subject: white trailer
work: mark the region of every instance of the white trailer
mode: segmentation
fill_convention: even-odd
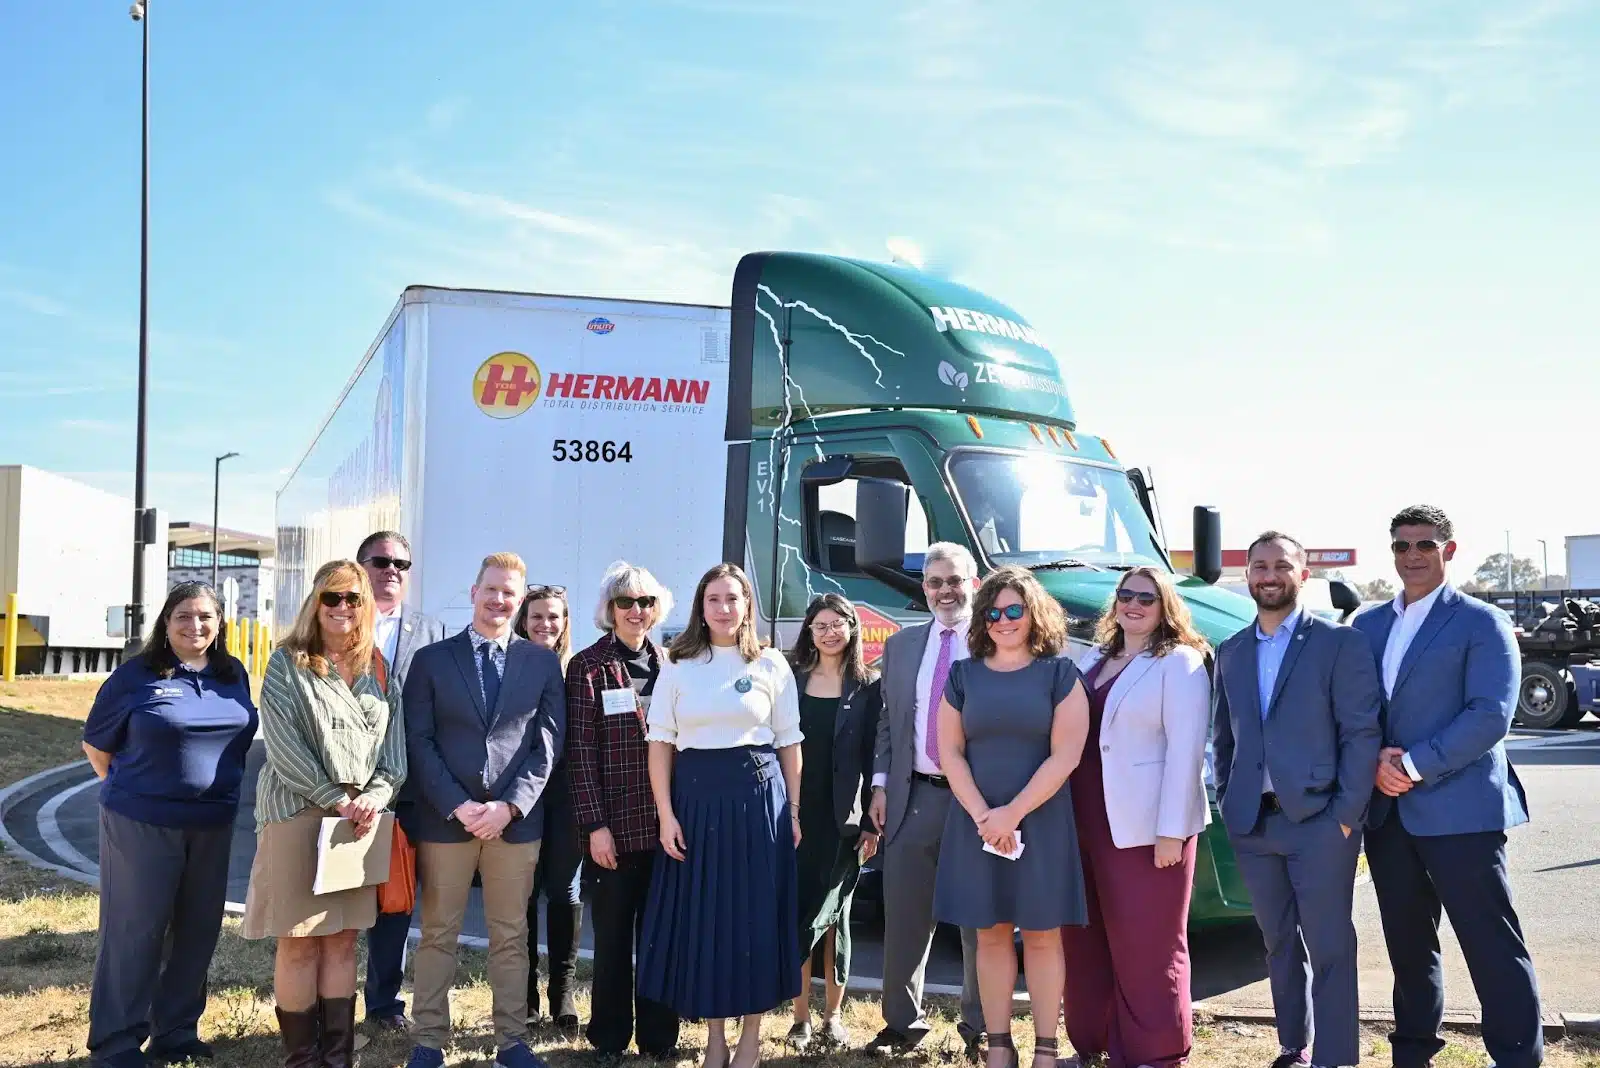
[[[679,595],[679,605],[663,630],[673,634],[686,620],[688,594],[707,565],[723,558],[729,310],[719,307],[414,287],[407,289],[277,497],[277,632],[291,626],[317,568],[331,559],[353,559],[363,537],[380,529],[396,529],[411,542],[414,562],[409,603],[456,629],[470,622],[470,589],[484,555],[509,549],[527,561],[530,582],[568,586],[575,649],[598,636],[590,617],[599,577],[615,559],[639,561]]]
[[[1568,536],[1565,540],[1567,576],[1566,587],[1570,589],[1600,589],[1600,534]]]
[[[47,471],[24,465],[0,466],[0,613],[10,592],[18,594],[18,673],[49,674],[99,673],[113,669],[123,648],[121,606],[109,608],[113,601],[125,600],[132,581],[131,543],[134,508],[131,500]],[[153,622],[166,593],[166,544],[146,547],[145,572],[145,619]],[[166,529],[165,514],[158,513],[158,529]]]

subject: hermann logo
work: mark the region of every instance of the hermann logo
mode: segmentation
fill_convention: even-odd
[[[508,351],[498,353],[488,359],[478,368],[473,381],[473,400],[487,416],[499,419],[513,418],[526,412],[538,399],[542,388],[541,371],[531,359],[520,353]]]

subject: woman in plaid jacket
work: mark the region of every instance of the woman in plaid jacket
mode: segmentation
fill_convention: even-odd
[[[573,808],[580,836],[586,838],[591,874],[590,910],[594,936],[594,984],[588,1040],[599,1053],[621,1054],[630,1045],[636,1017],[639,1052],[662,1059],[678,1045],[679,1019],[671,1008],[635,995],[633,953],[659,843],[659,825],[649,777],[645,717],[665,653],[648,635],[671,612],[672,596],[647,570],[618,561],[603,576],[594,622],[604,636],[571,659],[567,672],[567,755]]]

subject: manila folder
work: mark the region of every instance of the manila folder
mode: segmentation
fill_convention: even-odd
[[[340,817],[326,817],[322,819],[317,850],[317,861],[312,892],[317,895],[382,884],[389,879],[393,836],[393,812],[383,812],[367,837],[356,839],[353,821]]]

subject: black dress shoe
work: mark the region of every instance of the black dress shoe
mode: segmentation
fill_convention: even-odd
[[[404,1034],[409,1034],[412,1024],[407,1016],[403,1012],[385,1016],[370,1017],[368,1021],[370,1025],[380,1032],[394,1032]]]
[[[152,1063],[161,1064],[200,1060],[214,1060],[214,1051],[209,1045],[197,1039],[194,1039],[174,1046],[155,1048],[150,1051],[148,1058]]]
[[[868,1052],[883,1053],[905,1053],[917,1048],[929,1032],[923,1029],[908,1033],[886,1026],[864,1047]]]

